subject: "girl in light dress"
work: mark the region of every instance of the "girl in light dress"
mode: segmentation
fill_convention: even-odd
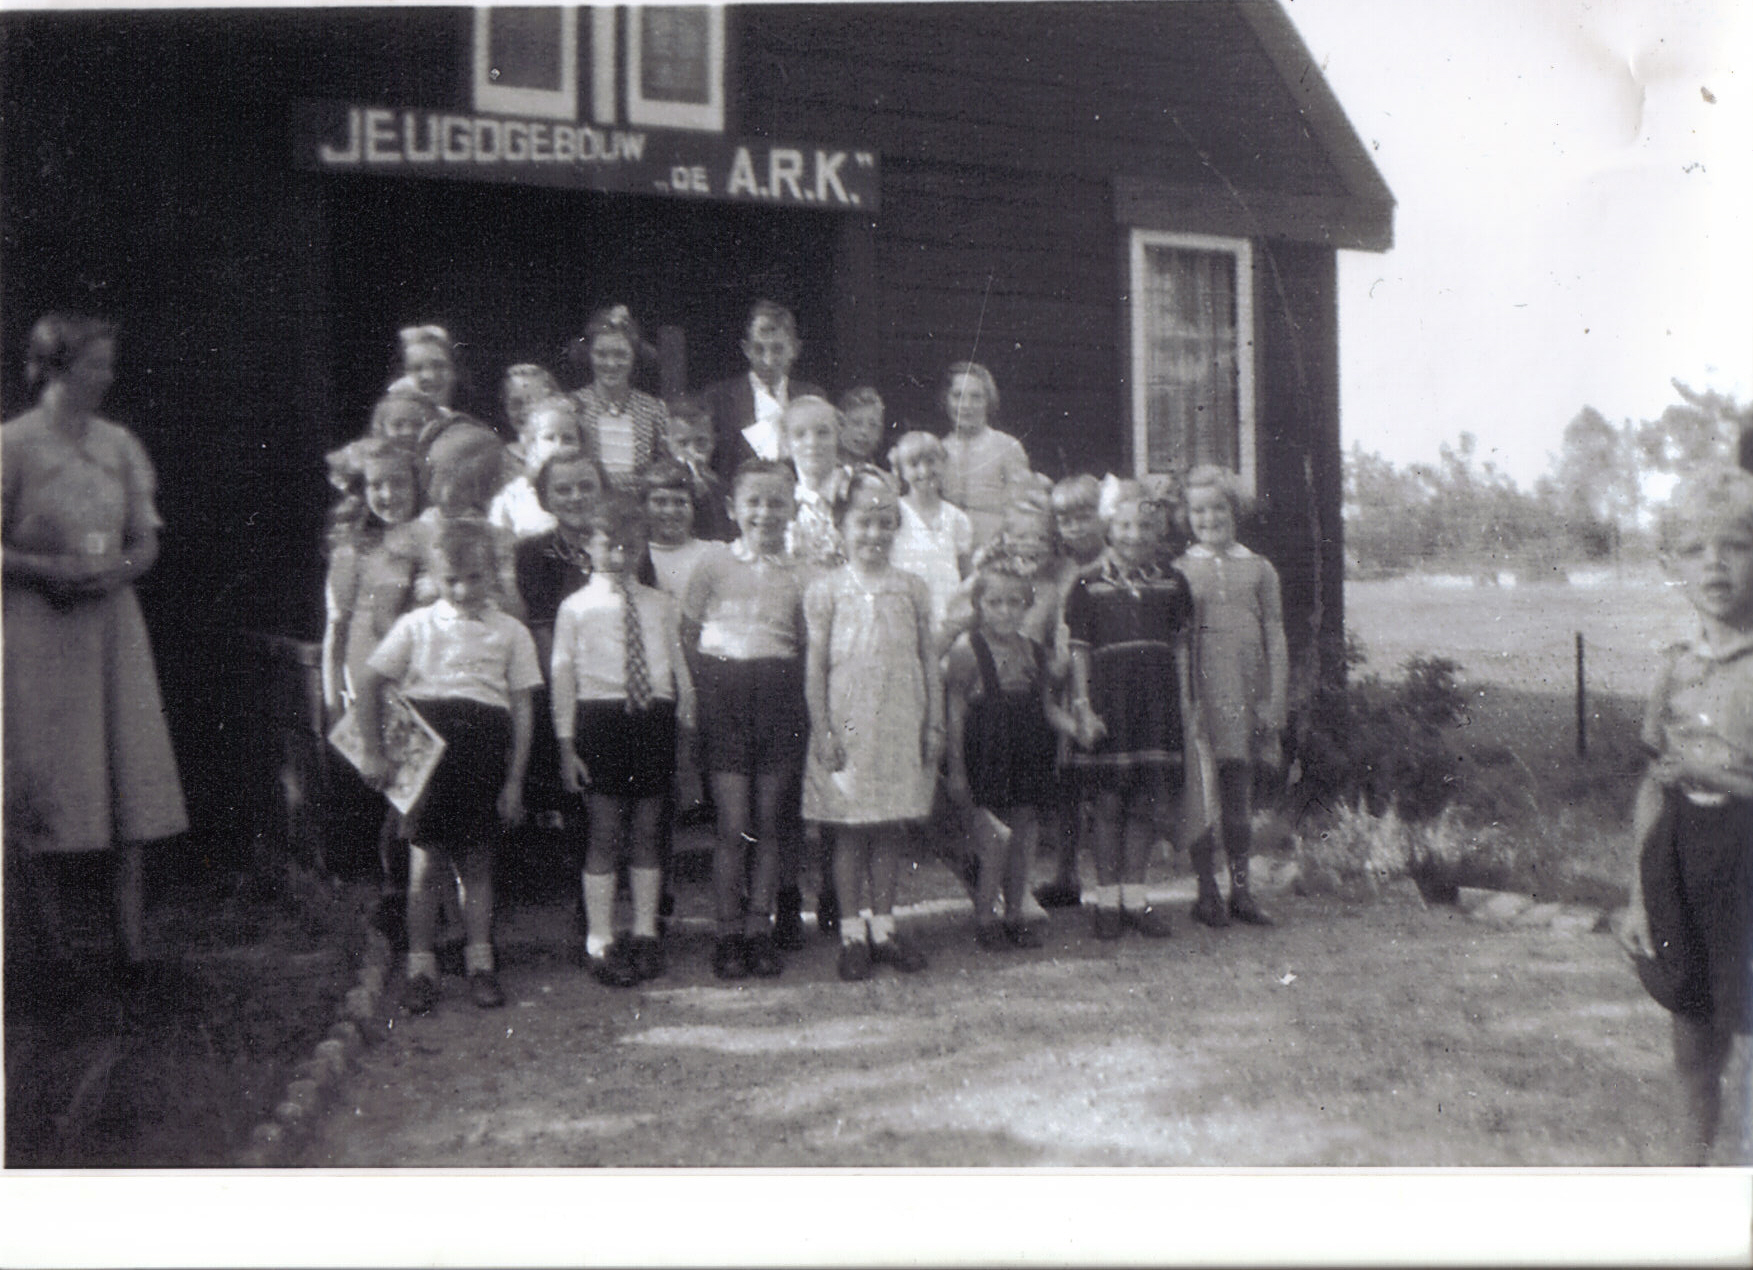
[[[1192,469],[1185,481],[1185,509],[1195,541],[1176,563],[1193,594],[1192,687],[1202,737],[1216,763],[1220,837],[1229,866],[1231,886],[1227,910],[1215,874],[1215,842],[1204,834],[1191,847],[1200,887],[1192,915],[1207,926],[1224,926],[1231,918],[1252,925],[1272,925],[1249,890],[1248,864],[1253,792],[1258,767],[1277,763],[1287,707],[1288,661],[1279,579],[1273,564],[1236,541],[1236,525],[1247,509],[1247,499],[1234,472],[1208,465]]]
[[[934,633],[941,634],[949,605],[969,568],[972,545],[972,525],[964,512],[942,498],[942,472],[946,456],[942,442],[930,433],[915,431],[904,434],[889,453],[890,468],[900,481],[903,493],[900,503],[902,523],[894,545],[892,560],[895,567],[920,575],[931,593]]]
[[[1016,438],[990,426],[999,409],[998,390],[989,369],[974,362],[953,363],[946,372],[942,396],[943,407],[953,426],[944,439],[947,457],[943,481],[943,496],[969,513],[975,547],[983,545],[1000,530],[1005,511],[1030,485],[1030,466],[1024,448]]]
[[[933,644],[929,591],[917,576],[894,568],[889,557],[900,522],[899,500],[887,476],[878,468],[863,465],[853,470],[839,507],[839,527],[849,561],[814,581],[804,597],[807,630],[806,695],[811,730],[802,806],[805,818],[837,828],[833,867],[842,910],[839,976],[848,981],[868,978],[877,963],[909,973],[925,968],[925,956],[896,933],[893,910],[907,825],[927,816],[945,740],[942,697]]]
[[[418,470],[413,453],[383,436],[366,436],[327,455],[331,483],[343,494],[330,513],[329,566],[325,582],[326,621],[322,644],[321,675],[325,709],[331,721],[339,717],[352,695],[352,680],[386,629],[367,628],[358,641],[350,638],[362,596],[362,580],[373,579],[382,567],[386,533],[394,526],[406,523],[418,512]]]

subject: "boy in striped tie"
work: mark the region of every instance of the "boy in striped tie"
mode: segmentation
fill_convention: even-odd
[[[660,824],[664,799],[674,775],[677,727],[694,727],[694,689],[679,643],[677,606],[673,597],[636,581],[630,569],[640,556],[647,534],[643,508],[629,496],[612,495],[593,511],[588,551],[594,570],[589,583],[563,601],[556,618],[552,659],[551,697],[564,787],[570,793],[585,792],[590,827],[583,883],[588,929],[586,949],[591,973],[606,986],[627,987],[661,974],[665,964],[656,926],[661,886]],[[628,853],[634,920],[630,939],[615,939],[612,925],[617,863]]]

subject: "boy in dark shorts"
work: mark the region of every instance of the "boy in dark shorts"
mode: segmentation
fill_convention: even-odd
[[[1686,1163],[1708,1163],[1718,1130],[1723,1075],[1735,1035],[1753,1032],[1750,922],[1753,918],[1753,540],[1753,475],[1723,466],[1699,472],[1679,485],[1662,520],[1662,565],[1700,617],[1698,634],[1670,647],[1646,714],[1644,739],[1654,756],[1637,797],[1633,831],[1639,855],[1632,872],[1630,905],[1619,932],[1647,991],[1671,1013],[1675,1062],[1683,1093]]]

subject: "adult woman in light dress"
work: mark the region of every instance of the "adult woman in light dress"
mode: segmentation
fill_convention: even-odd
[[[975,362],[957,362],[946,370],[942,396],[943,407],[953,426],[943,440],[946,453],[941,496],[966,512],[972,525],[975,550],[996,536],[1001,529],[1005,510],[1029,487],[1029,460],[1019,440],[990,426],[998,414],[999,396],[995,381],[987,368]]]
[[[5,848],[9,878],[50,906],[32,917],[53,922],[56,879],[43,857],[103,852],[112,853],[116,958],[126,970],[145,961],[141,845],[186,831],[188,821],[144,621],[132,584],[155,564],[159,549],[154,470],[143,447],[128,430],[95,414],[114,376],[115,327],[96,319],[50,313],[30,332],[26,381],[41,392],[35,407],[0,428],[3,467]]]
[[[617,305],[595,313],[568,354],[575,365],[588,365],[592,380],[572,395],[579,405],[586,453],[600,462],[617,490],[643,496],[639,477],[656,458],[667,456],[668,411],[659,399],[633,388],[631,379],[641,345],[639,330],[626,306]]]

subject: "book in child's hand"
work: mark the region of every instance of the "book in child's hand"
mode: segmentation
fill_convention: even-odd
[[[393,690],[385,690],[382,711],[382,750],[390,765],[392,778],[383,793],[389,802],[406,816],[417,804],[441,758],[445,748],[444,740],[405,698]],[[356,710],[350,707],[329,734],[329,741],[356,769],[360,768],[363,751]]]

